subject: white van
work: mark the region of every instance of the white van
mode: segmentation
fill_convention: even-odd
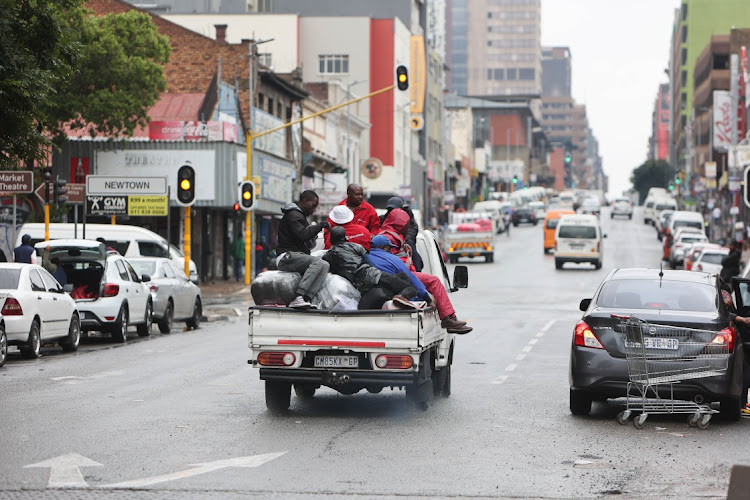
[[[703,217],[701,213],[688,211],[676,211],[672,213],[667,230],[667,234],[674,235],[677,229],[681,227],[689,227],[697,229],[704,233],[705,233],[705,226]]]
[[[102,224],[86,224],[86,239],[93,240],[100,237],[104,238],[108,246],[112,247],[125,257],[169,257],[179,268],[184,268],[184,255],[175,245],[169,245],[166,239],[151,231],[137,226]],[[20,246],[23,234],[31,235],[32,245],[45,239],[45,223],[25,223],[17,233],[16,246]],[[49,223],[50,239],[72,239],[76,237],[75,224],[69,223]],[[189,264],[190,279],[194,284],[198,282],[197,268],[195,262],[191,260]],[[83,238],[83,224],[79,223],[77,229],[77,238]]]
[[[560,218],[555,231],[555,261],[556,269],[561,269],[566,262],[581,263],[591,263],[598,269],[602,268],[603,254],[602,239],[607,236],[602,234],[598,217],[594,215],[575,214],[577,215],[564,215]]]

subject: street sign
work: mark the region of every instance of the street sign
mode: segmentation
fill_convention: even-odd
[[[43,182],[43,183],[38,186],[33,192],[39,199],[42,204],[44,204],[46,200],[45,199],[44,192],[45,184],[48,188],[49,194],[49,200],[53,200],[53,184],[47,184]]]
[[[0,193],[29,193],[33,192],[33,172],[29,171],[0,171]]]
[[[109,176],[89,175],[86,179],[86,195],[163,195],[167,194],[167,177],[127,177]]]
[[[166,196],[128,196],[127,213],[131,216],[164,216],[168,215],[168,197]]]
[[[69,183],[65,186],[67,189],[67,204],[83,204],[85,195],[85,183]]]
[[[114,215],[127,215],[128,211],[128,196],[87,196],[86,201],[86,213],[89,215],[105,215],[109,216]]]

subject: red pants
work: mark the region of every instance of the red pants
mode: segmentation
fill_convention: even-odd
[[[439,278],[430,274],[419,272],[414,272],[414,274],[424,285],[427,290],[434,298],[438,311],[440,319],[453,315],[455,312],[449,299],[448,295]]]

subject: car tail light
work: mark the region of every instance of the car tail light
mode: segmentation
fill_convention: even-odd
[[[296,358],[293,353],[285,352],[263,352],[258,355],[257,361],[260,365],[267,366],[290,366],[294,365]]]
[[[23,315],[23,311],[21,306],[17,299],[12,297],[7,297],[0,313],[4,316],[8,316]]]
[[[731,326],[730,326],[718,332],[702,351],[702,354],[717,354],[734,352],[735,343],[736,341],[736,330]]]
[[[700,264],[697,264],[697,269],[698,271],[702,271],[703,269],[702,264],[698,263]]]
[[[601,251],[601,241],[599,241],[598,243],[597,241],[597,246],[596,251],[599,252]]]
[[[376,356],[375,364],[378,368],[385,369],[407,369],[413,367],[413,360],[411,356],[405,355],[383,355]]]
[[[103,290],[102,296],[105,297],[113,297],[118,295],[119,291],[119,284],[108,283],[104,285]]]
[[[575,329],[574,344],[578,346],[600,349],[603,349],[603,347],[595,335],[587,324],[581,320],[576,324]]]

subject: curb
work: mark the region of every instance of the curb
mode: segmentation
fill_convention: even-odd
[[[229,316],[225,315],[206,315],[205,317],[205,321],[208,322],[212,322],[227,321],[229,320]]]

